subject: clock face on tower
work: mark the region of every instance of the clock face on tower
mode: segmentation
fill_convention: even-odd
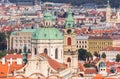
[[[68,29],[67,32],[69,34],[71,34],[72,30],[71,32],[71,29]]]

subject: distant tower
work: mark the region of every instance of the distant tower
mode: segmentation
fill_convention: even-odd
[[[38,5],[38,0],[34,0],[34,5]]]
[[[55,13],[54,9],[52,9],[52,21],[54,26],[55,24],[55,19],[56,21]]]
[[[110,22],[111,16],[111,9],[109,0],[107,2],[106,15],[106,22]]]
[[[120,11],[118,9],[117,11],[117,21],[119,24],[120,20]]]
[[[27,50],[26,52],[27,48],[25,44],[24,46],[24,50],[23,55],[23,63],[26,64],[27,62]]]
[[[75,73],[78,67],[78,62],[77,64],[78,60],[78,56],[76,48],[76,35],[74,27],[74,21],[71,10],[69,10],[68,14],[68,18],[67,16],[65,25],[64,34],[64,61],[67,65],[69,67],[72,69],[73,73]]]
[[[53,21],[52,23],[51,16],[52,16],[47,9],[44,15],[43,21],[43,25],[46,27],[52,27],[53,25]]]

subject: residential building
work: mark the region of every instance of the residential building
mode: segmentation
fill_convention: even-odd
[[[76,44],[77,49],[84,49],[88,50],[88,40],[89,36],[82,36],[78,35],[77,37],[76,35],[76,39],[77,43],[76,42],[77,46]]]
[[[111,46],[112,46],[112,40],[110,36],[89,36],[88,41],[88,51],[92,53],[93,55],[95,52],[100,53],[98,52],[104,48]]]
[[[23,52],[23,48],[26,43],[27,49],[28,50],[26,51],[31,52],[31,39],[32,33],[37,29],[24,29],[20,31],[15,31],[11,33],[10,38],[10,43],[6,45],[8,45],[8,48],[6,49],[14,50],[16,52],[20,52],[18,53]]]
[[[113,47],[120,47],[120,36],[118,35],[116,36],[111,36],[111,37],[113,41]]]
[[[100,57],[104,52],[106,55],[106,60],[111,61],[115,61],[117,54],[120,54],[120,47],[109,47],[102,49],[100,52]]]

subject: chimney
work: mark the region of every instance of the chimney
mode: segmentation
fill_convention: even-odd
[[[2,58],[2,63],[4,66],[5,62],[5,58]]]

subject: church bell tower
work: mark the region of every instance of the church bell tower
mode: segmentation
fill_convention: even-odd
[[[110,4],[109,0],[107,2],[106,15],[106,22],[110,22],[111,16],[111,11]]]
[[[68,65],[66,66],[71,68],[73,73],[75,73],[77,68],[78,68],[78,62],[77,64],[78,60],[78,56],[76,46],[76,35],[74,27],[74,20],[72,15],[72,11],[70,10],[69,9],[68,15],[66,19],[65,27],[64,32],[64,62]]]

